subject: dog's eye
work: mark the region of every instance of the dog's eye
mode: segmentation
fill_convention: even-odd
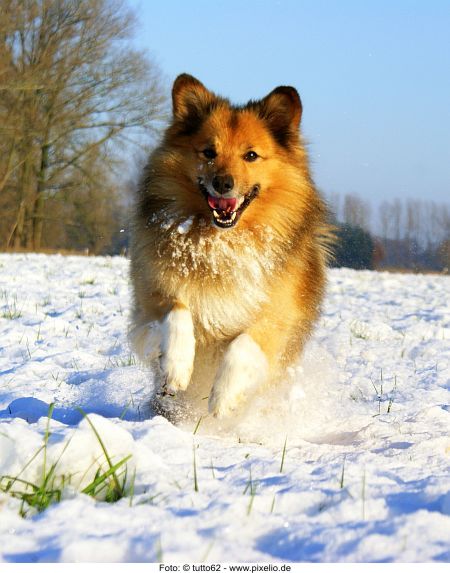
[[[210,148],[207,148],[202,151],[202,152],[205,158],[209,160],[214,159],[217,155],[216,151],[214,149]]]
[[[259,156],[258,155],[255,151],[248,151],[244,156],[244,160],[248,162],[252,162],[256,160]]]

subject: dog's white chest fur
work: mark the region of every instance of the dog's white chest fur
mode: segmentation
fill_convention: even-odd
[[[238,232],[228,231],[200,232],[194,227],[185,232],[186,226],[175,220],[170,227],[164,229],[164,236],[160,242],[158,251],[160,284],[170,290],[169,295],[184,303],[190,310],[194,321],[207,333],[217,339],[230,337],[241,331],[254,315],[255,311],[265,302],[267,295],[267,282],[274,269],[276,261],[276,250],[273,244],[273,238],[269,228],[260,228],[256,231],[242,230]]]

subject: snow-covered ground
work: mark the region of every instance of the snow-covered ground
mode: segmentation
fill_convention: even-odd
[[[166,562],[294,561],[329,562],[404,561],[450,561],[450,277],[332,270],[323,316],[302,360],[290,374],[291,379],[268,396],[258,396],[252,408],[231,424],[202,419],[195,433],[196,422],[178,428],[148,409],[153,383],[151,373],[136,361],[126,340],[130,300],[127,261],[122,258],[95,258],[2,254],[0,262],[0,476],[17,477],[10,490],[21,490],[23,479],[38,485],[42,482],[44,454],[47,471],[57,462],[51,481],[55,489],[64,477],[63,500],[38,513],[7,493],[0,493],[0,560],[7,562],[49,561]],[[114,464],[131,455],[126,464],[128,495],[113,504],[79,492],[94,480],[98,467],[108,468],[98,438],[78,407],[86,411]],[[55,402],[47,448],[43,448],[50,404]],[[4,489],[11,478],[1,480]]]

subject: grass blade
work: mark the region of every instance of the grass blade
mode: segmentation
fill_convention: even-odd
[[[82,490],[82,493],[92,495],[95,491],[98,486],[104,482],[111,476],[115,476],[116,470],[127,462],[133,455],[130,454],[117,463],[109,468],[107,471],[102,474],[96,473],[96,476],[92,482]],[[119,485],[118,490],[121,492],[123,488]]]
[[[195,492],[199,492],[198,479],[197,473],[196,454],[196,448],[194,443],[193,446],[193,461],[194,481],[194,490]]]
[[[104,443],[99,434],[97,430],[92,422],[85,412],[81,408],[77,408],[80,412],[88,422],[96,437],[99,443],[107,461],[109,468],[111,469],[114,467],[111,460]],[[120,492],[121,488],[114,471],[114,469],[111,474],[114,484],[115,488]]]
[[[286,453],[287,443],[287,436],[286,436],[283,449],[281,463],[279,471],[281,474],[283,471],[284,465]]]

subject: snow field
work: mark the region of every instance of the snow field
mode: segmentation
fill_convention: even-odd
[[[447,562],[450,558],[450,341],[449,277],[387,274],[343,269],[331,271],[324,312],[312,341],[284,384],[256,397],[249,409],[229,421],[218,422],[207,417],[176,427],[150,411],[153,375],[136,360],[126,340],[130,303],[127,259],[1,254],[0,261],[0,476],[13,476],[37,484],[42,478],[44,455],[40,450],[46,435],[48,406],[55,402],[46,454],[47,468],[56,461],[55,478],[64,481],[62,501],[37,514],[6,493],[0,493],[0,559],[6,562],[40,561],[149,562],[309,561],[313,562],[418,561]],[[131,454],[127,467],[127,496],[112,504],[79,492],[94,479],[100,465],[104,472],[108,467],[100,443],[78,407],[87,412],[114,463]],[[25,508],[28,518],[19,516]]]

